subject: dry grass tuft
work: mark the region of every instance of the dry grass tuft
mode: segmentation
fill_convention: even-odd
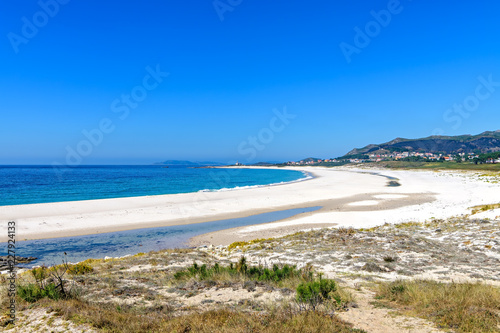
[[[356,229],[355,229],[351,227],[345,228],[347,227],[340,227],[336,229],[338,234],[341,235],[348,236],[353,235],[357,232]]]
[[[268,241],[273,241],[276,239],[272,238],[267,238],[269,239],[256,239],[248,241],[239,241],[231,243],[227,248],[228,252],[229,251],[238,247],[243,247],[249,245],[262,243]]]
[[[490,285],[475,283],[443,283],[426,280],[418,280],[414,281],[398,281],[380,284],[377,297],[400,308],[403,312],[433,321],[443,328],[452,329],[458,332],[500,332],[500,289]]]
[[[496,203],[498,204],[491,204],[475,206],[471,207],[471,215],[472,215],[486,211],[500,208],[500,203]]]
[[[95,305],[77,300],[68,300],[55,303],[49,306],[60,315],[75,322],[89,324],[96,328],[109,332],[252,332],[352,332],[364,332],[360,330],[353,329],[351,325],[342,321],[336,317],[312,311],[295,313],[288,309],[278,308],[267,313],[250,313],[240,312],[224,309],[175,316],[159,312],[143,314],[135,312],[121,312],[111,306]]]

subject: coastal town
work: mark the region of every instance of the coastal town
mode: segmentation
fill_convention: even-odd
[[[417,152],[407,152],[395,152],[348,155],[336,158],[326,159],[307,158],[300,161],[290,161],[286,162],[286,165],[315,165],[323,163],[363,163],[370,162],[393,161],[421,161],[438,162],[443,161],[468,162],[493,163],[500,163],[500,156],[497,156],[481,158],[484,154],[476,153],[455,153],[451,154],[439,153]]]

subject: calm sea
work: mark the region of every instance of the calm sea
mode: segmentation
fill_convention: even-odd
[[[226,190],[296,181],[307,178],[303,172],[291,170],[261,169],[244,169],[171,167],[167,168],[160,166],[84,166],[61,169],[55,169],[50,166],[0,166],[0,206],[54,202],[114,198],[208,191]]]
[[[182,193],[202,191],[228,191],[238,188],[276,184],[303,180],[311,177],[299,171],[268,169],[214,169],[175,167],[165,168],[161,166],[85,166],[65,169],[57,172],[47,166],[0,166],[0,206],[81,200]],[[16,254],[22,256],[34,256],[39,259],[25,266],[29,267],[39,264],[52,264],[61,263],[62,253],[67,252],[69,261],[79,261],[91,257],[119,256],[167,248],[186,247],[189,239],[194,236],[214,231],[248,225],[271,222],[307,212],[316,210],[321,207],[305,207],[233,219],[187,225],[142,229],[85,236],[40,240],[16,241]],[[0,255],[6,255],[7,243],[0,243]]]

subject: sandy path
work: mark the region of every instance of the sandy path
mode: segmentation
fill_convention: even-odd
[[[400,316],[392,314],[390,310],[383,308],[378,308],[371,304],[374,300],[374,292],[363,288],[361,291],[353,292],[358,308],[351,308],[346,312],[340,312],[336,314],[343,320],[353,324],[355,328],[362,329],[372,333],[400,333],[404,332],[411,333],[428,333],[445,332],[435,328],[434,324],[419,318]]]

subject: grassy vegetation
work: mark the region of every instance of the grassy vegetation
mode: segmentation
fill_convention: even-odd
[[[166,299],[154,297],[150,305],[139,306],[115,301],[105,302],[88,298],[88,294],[99,290],[101,300],[108,295],[116,295],[123,288],[110,278],[116,274],[123,272],[121,260],[112,261],[84,262],[74,265],[56,266],[60,275],[63,268],[72,273],[66,276],[67,282],[72,278],[78,281],[86,281],[80,293],[65,298],[56,285],[50,282],[50,274],[55,268],[42,267],[30,270],[21,280],[18,303],[20,310],[30,308],[43,308],[77,324],[88,325],[100,331],[112,332],[273,332],[361,332],[331,314],[333,310],[352,300],[350,294],[343,290],[332,280],[322,279],[318,282],[318,275],[313,272],[312,266],[308,265],[301,269],[288,265],[274,265],[270,268],[248,265],[244,256],[236,263],[223,264],[216,262],[211,265],[194,263],[186,268],[177,269],[167,275],[158,271],[164,278],[161,284],[179,290],[194,281],[212,282],[202,286],[210,289],[213,285],[245,288],[247,280],[264,290],[279,292],[288,288],[300,286],[299,297],[295,298],[292,290],[288,290],[289,298],[271,303],[256,304],[253,300],[246,300],[242,303],[225,304],[205,310],[197,307],[180,309]],[[131,285],[124,291],[134,296],[136,291],[141,295],[147,295],[147,290],[139,286],[135,288]],[[136,274],[130,272],[129,281],[135,276],[142,281],[148,283],[146,271]],[[130,260],[146,260],[151,253],[127,259]],[[308,306],[310,302],[318,301],[316,290],[322,299],[312,307]],[[106,281],[111,285],[107,288],[101,283]],[[92,284],[98,289],[88,290]],[[114,273],[110,274],[110,269],[116,269]],[[68,288],[65,295],[69,295]],[[72,284],[68,282],[64,286]],[[276,288],[269,286],[281,286]]]
[[[64,297],[60,291],[54,283],[50,283],[42,288],[35,284],[31,284],[21,285],[17,287],[17,295],[22,299],[29,303],[33,303],[41,299],[46,297],[54,300],[58,300]]]
[[[500,208],[500,203],[496,203],[498,204],[492,204],[482,205],[471,207],[472,211],[471,210],[471,215],[486,211]]]
[[[452,329],[458,332],[500,332],[500,289],[490,285],[475,283],[443,283],[426,280],[418,280],[414,281],[397,281],[390,283],[381,283],[376,297],[398,308],[405,313],[418,316],[433,321],[441,327]]]
[[[233,311],[226,309],[212,310],[199,313],[195,312],[184,315],[175,315],[171,313],[165,313],[165,309],[159,307],[156,312],[142,313],[136,309],[119,310],[111,305],[93,304],[78,300],[66,300],[57,302],[46,301],[44,305],[53,309],[57,314],[75,322],[89,324],[93,327],[108,332],[232,332],[298,332],[364,332],[361,330],[353,329],[351,325],[342,321],[336,317],[328,315],[315,311],[307,311],[296,313],[285,307],[277,307],[263,313]]]
[[[267,239],[256,239],[248,241],[242,241],[234,242],[229,245],[227,249],[230,250],[234,249],[238,247],[243,247],[249,245],[256,244],[268,241],[270,241],[274,240],[273,238],[269,238]]]
[[[175,280],[185,280],[191,278],[196,278],[200,280],[244,280],[264,281],[273,283],[282,286],[287,282],[294,281],[312,281],[314,276],[313,272],[310,265],[303,269],[298,269],[294,266],[286,265],[273,265],[272,269],[260,266],[248,266],[244,256],[235,264],[231,263],[229,266],[222,266],[217,263],[210,267],[204,264],[201,266],[195,263],[191,266],[174,274]]]
[[[93,268],[89,263],[89,261],[85,261],[73,265],[69,265],[68,272],[69,273],[75,275],[80,275],[87,274],[93,272]]]
[[[260,266],[247,266],[245,257],[242,257],[238,263],[227,266],[222,266],[217,263],[210,267],[203,265],[199,265],[195,263],[191,266],[174,274],[174,279],[184,281],[189,279],[208,280],[216,282],[232,280],[246,281],[245,280],[265,282],[272,285],[296,289],[297,295],[296,300],[300,310],[317,310],[319,306],[324,305],[324,308],[333,309],[337,309],[345,307],[347,303],[352,302],[352,295],[338,287],[334,280],[327,279],[323,279],[321,274],[314,274],[312,266],[308,265],[301,269],[297,269],[296,266],[284,265],[273,265],[272,269]]]
[[[76,292],[73,288],[68,288],[66,279],[64,278],[65,274],[72,270],[72,274],[84,274],[81,273],[89,270],[92,271],[92,267],[85,263],[81,263],[76,265],[69,265],[66,261],[63,264],[50,267],[43,266],[31,269],[30,272],[36,283],[25,283],[17,285],[17,295],[26,302],[35,302],[43,298],[47,298],[55,300],[71,298],[76,296]]]
[[[341,288],[344,283],[322,278],[312,267],[334,266],[333,273],[344,280],[356,277],[356,281],[373,281],[379,271],[364,269],[368,262],[383,272],[391,271],[408,277],[430,263],[438,267],[454,267],[466,262],[474,267],[459,267],[460,273],[471,272],[480,274],[480,278],[491,279],[497,275],[497,262],[484,257],[480,252],[460,252],[452,243],[454,238],[450,239],[445,247],[441,247],[443,242],[421,241],[430,229],[433,235],[445,235],[449,232],[461,232],[457,245],[461,246],[471,239],[468,235],[486,240],[478,245],[478,251],[494,243],[499,224],[476,222],[461,217],[447,220],[436,220],[420,223],[410,222],[394,226],[387,225],[365,230],[347,228],[315,230],[310,232],[300,232],[277,239],[260,240],[239,245],[254,265],[242,258],[237,262],[230,263],[234,256],[213,256],[197,249],[165,250],[118,259],[90,260],[75,265],[57,266],[61,275],[65,267],[67,292],[75,285],[78,292],[69,297],[60,297],[54,294],[50,279],[46,268],[20,274],[19,285],[25,287],[24,296],[19,293],[18,302],[20,313],[25,309],[45,309],[78,324],[84,324],[105,332],[280,332],[362,332],[341,321],[333,313],[340,308],[355,306],[349,288]],[[405,315],[419,316],[432,321],[442,327],[461,332],[499,332],[500,301],[498,288],[474,284],[448,284],[426,281],[398,282],[380,284],[377,303],[387,307],[398,308]],[[272,258],[297,256],[296,266],[283,264],[265,266],[257,263],[272,260],[266,253],[270,245]],[[4,310],[8,300],[4,288],[6,280],[0,275],[0,305]],[[34,290],[38,281],[44,281],[44,291]],[[304,262],[312,263],[299,269]],[[416,252],[417,256],[405,256]],[[462,234],[466,228],[469,234]]]
[[[333,298],[337,301],[340,306],[342,300],[338,295],[334,295],[334,292],[338,290],[335,281],[327,279],[320,279],[317,281],[302,282],[297,288],[297,300],[300,304],[306,308],[310,308],[314,311],[318,306],[327,301]]]
[[[476,164],[464,162],[463,163],[459,163],[451,161],[441,162],[420,162],[398,161],[384,161],[373,164],[375,165],[389,168],[400,169],[419,169],[442,170],[469,170],[486,171],[484,170],[493,171],[500,171],[500,164]]]

